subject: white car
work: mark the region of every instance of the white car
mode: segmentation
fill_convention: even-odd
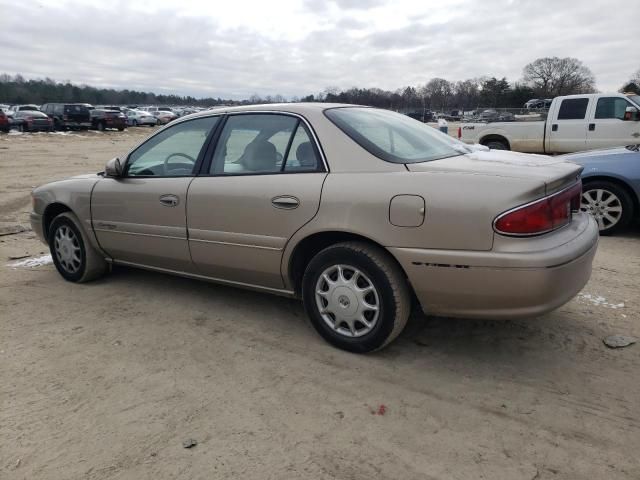
[[[123,112],[127,117],[127,122],[129,126],[141,126],[145,125],[154,126],[158,124],[158,119],[154,116],[148,112],[140,110],[126,110]]]

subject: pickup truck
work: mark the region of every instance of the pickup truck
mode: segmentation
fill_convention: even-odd
[[[640,95],[611,94],[588,94],[554,97],[545,119],[539,114],[515,115],[514,121],[463,123],[458,130],[458,138],[466,143],[481,144],[493,149],[511,150],[529,153],[568,153],[640,143]]]

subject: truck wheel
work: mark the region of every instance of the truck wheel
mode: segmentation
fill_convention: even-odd
[[[65,280],[78,283],[86,282],[98,278],[106,273],[108,269],[108,265],[103,256],[95,250],[84,233],[76,216],[70,212],[65,212],[54,218],[49,229],[48,237],[51,254],[57,270]]]
[[[633,209],[634,207],[632,199],[626,190],[615,183],[604,180],[584,182],[581,206],[581,210],[590,214],[596,219],[599,229],[601,235],[609,235],[624,229],[628,226],[634,215]]]
[[[484,145],[491,149],[496,150],[510,150],[509,147],[506,142],[499,140],[489,140],[482,143]]]
[[[380,349],[395,339],[405,327],[411,309],[411,299],[408,286],[402,270],[388,253],[382,249],[362,242],[345,242],[328,247],[317,254],[310,262],[303,276],[302,287],[304,305],[313,327],[329,343],[339,348],[356,353],[365,353]]]

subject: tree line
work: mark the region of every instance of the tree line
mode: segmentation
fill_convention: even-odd
[[[343,91],[333,87],[316,94],[289,98],[279,95],[261,97],[256,94],[245,100],[235,100],[209,97],[197,98],[190,96],[166,95],[130,90],[103,89],[85,85],[75,85],[70,82],[59,83],[50,78],[25,80],[21,75],[0,74],[0,103],[81,102],[95,104],[139,105],[154,104],[203,106],[236,105],[293,101],[313,102],[322,101],[360,104],[408,112],[428,109],[441,111],[457,109],[464,110],[493,107],[519,108],[528,100],[534,98],[550,98],[561,95],[596,92],[594,74],[580,60],[573,58],[546,57],[537,59],[524,67],[521,80],[511,83],[506,78],[486,77],[474,78],[453,82],[443,78],[434,78],[422,85],[404,87],[394,91],[375,88],[351,88]],[[640,68],[621,89],[627,91],[640,91]]]
[[[20,73],[14,76],[6,74],[0,74],[0,103],[25,104],[29,103],[40,104],[47,102],[80,103],[88,103],[96,105],[112,104],[117,105],[154,105],[158,104],[171,105],[208,106],[239,103],[234,101],[220,98],[196,98],[191,96],[165,95],[126,89],[122,90],[99,88],[86,85],[75,85],[68,81],[64,82],[57,82],[51,78],[26,80]]]

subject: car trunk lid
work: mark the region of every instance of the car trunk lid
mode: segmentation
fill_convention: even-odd
[[[406,166],[409,171],[422,172],[455,172],[511,178],[525,179],[544,182],[546,186],[546,194],[551,194],[575,182],[578,178],[582,170],[581,166],[568,162],[561,158],[541,155],[524,154],[510,151],[488,150],[490,151],[477,151],[463,155],[427,162],[407,164]]]

